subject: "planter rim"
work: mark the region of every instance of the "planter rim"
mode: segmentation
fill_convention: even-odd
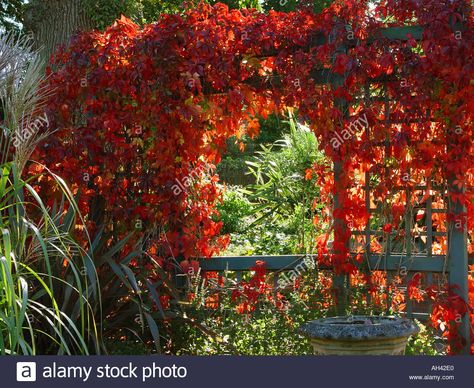
[[[416,334],[419,330],[418,326],[410,319],[392,316],[379,316],[356,315],[352,316],[342,316],[323,318],[311,321],[303,325],[299,329],[300,333],[310,338],[317,339],[348,340],[357,341],[375,339],[407,337],[411,335]]]

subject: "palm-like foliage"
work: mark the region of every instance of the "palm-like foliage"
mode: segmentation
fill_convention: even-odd
[[[288,123],[290,132],[282,139],[277,141],[270,146],[262,146],[252,161],[247,161],[249,173],[253,175],[255,183],[241,190],[252,203],[254,220],[250,225],[249,230],[256,226],[273,225],[286,225],[285,230],[296,237],[298,247],[296,251],[303,252],[312,249],[311,245],[317,228],[314,224],[315,217],[321,210],[313,208],[313,200],[319,195],[314,180],[306,180],[306,170],[310,169],[315,163],[328,163],[322,152],[318,150],[318,143],[315,135],[297,121],[291,114]]]
[[[249,173],[254,176],[256,183],[249,188],[246,192],[253,203],[259,205],[256,211],[264,213],[259,220],[268,217],[277,218],[293,212],[296,208],[304,203],[307,204],[314,199],[315,191],[314,185],[305,179],[305,171],[315,163],[324,161],[324,156],[318,149],[318,143],[314,135],[296,122],[294,118],[290,116],[289,125],[290,132],[282,139],[277,141],[271,146],[261,146],[261,150],[257,152],[253,161],[247,161]]]

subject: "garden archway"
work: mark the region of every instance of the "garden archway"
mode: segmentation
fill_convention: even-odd
[[[412,237],[403,253],[415,267],[439,268],[450,275],[450,285],[458,288],[446,290],[451,305],[444,306],[454,314],[452,337],[464,338],[463,351],[468,352],[470,331],[467,304],[468,241],[472,245],[473,215],[472,89],[469,84],[472,73],[472,30],[461,25],[472,23],[465,1],[455,1],[449,7],[442,2],[431,2],[429,12],[408,2],[387,1],[372,10],[367,2],[337,2],[318,15],[306,12],[261,14],[253,11],[229,11],[224,5],[202,6],[183,15],[169,15],[142,30],[124,17],[103,33],[94,32],[78,35],[68,48],[57,53],[49,83],[59,90],[49,105],[50,125],[60,128],[56,137],[42,146],[44,163],[74,184],[75,190],[81,190],[80,203],[84,212],[107,214],[107,218],[91,218],[114,239],[126,235],[130,228],[141,229],[141,243],[166,268],[172,268],[166,257],[212,257],[225,245],[214,206],[219,196],[216,177],[207,173],[218,160],[229,135],[258,132],[257,117],[285,107],[297,107],[320,141],[320,146],[333,161],[333,171],[315,171],[332,208],[327,216],[335,239],[330,251],[327,246],[319,246],[320,263],[331,266],[336,273],[335,288],[340,307],[344,305],[347,275],[375,257],[371,255],[372,236],[380,232],[387,243],[394,229],[413,235],[405,210],[413,209],[421,191],[425,206],[426,257],[415,258],[411,252]],[[374,204],[382,207],[383,229],[372,231],[370,215]],[[446,207],[445,222],[433,225],[433,202]],[[397,257],[386,246],[375,253],[395,269]],[[353,251],[354,234],[365,237],[364,249],[355,255]],[[382,21],[382,16],[392,15],[392,27]],[[405,26],[408,17],[415,17],[417,25]],[[432,257],[434,243],[443,259]],[[441,194],[434,194],[435,185]]]

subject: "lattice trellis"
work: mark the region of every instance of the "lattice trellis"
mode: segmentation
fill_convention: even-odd
[[[449,212],[458,214],[464,211],[460,205],[449,205],[449,191],[453,189],[452,182],[433,182],[431,177],[425,177],[425,182],[417,186],[405,185],[391,188],[391,193],[404,192],[405,196],[404,233],[403,241],[396,241],[392,233],[381,230],[380,225],[376,228],[374,220],[383,214],[383,202],[374,202],[372,179],[371,173],[366,172],[362,186],[365,198],[365,207],[369,216],[364,230],[352,230],[351,250],[356,256],[362,245],[364,256],[364,268],[371,271],[380,270],[387,273],[387,286],[391,283],[393,276],[402,274],[404,279],[401,287],[405,287],[406,314],[412,318],[421,316],[413,313],[413,304],[408,298],[406,286],[416,272],[426,273],[425,285],[430,285],[434,282],[439,285],[446,284],[457,287],[459,295],[466,301],[468,300],[467,287],[467,238],[466,231],[455,227],[452,222],[447,221],[448,206],[452,206]],[[404,124],[429,124],[434,122],[429,111],[421,117],[411,114],[406,118],[392,117],[391,105],[397,101],[391,101],[388,94],[386,84],[377,79],[379,94],[375,93],[371,90],[372,84],[366,84],[361,97],[367,107],[367,102],[383,104],[384,124],[388,130],[393,126]],[[341,289],[338,296],[342,301],[339,311],[343,311],[348,300],[348,277],[339,276],[334,279],[335,285]],[[365,131],[366,140],[373,147],[377,147],[388,156],[391,139],[376,141],[372,139],[369,126]],[[460,330],[463,337],[468,339],[470,334],[468,315],[463,317]],[[336,103],[347,119],[349,115],[349,103],[337,99]],[[447,244],[444,252],[439,249],[434,253],[434,245],[442,240]],[[332,83],[336,87],[343,84],[344,78],[336,76]],[[413,213],[423,211],[422,223],[417,221]],[[383,249],[372,250],[372,244],[383,242]],[[444,220],[443,224],[433,225],[433,216]],[[336,161],[335,166],[336,176],[342,170]],[[469,341],[466,341],[465,353],[469,353]],[[434,202],[443,206],[433,207]],[[411,201],[418,196],[421,200]],[[397,79],[385,80],[397,82]]]
[[[460,214],[465,210],[458,204],[450,205],[448,199],[449,190],[456,191],[452,182],[432,182],[429,176],[422,185],[411,187],[393,187],[392,191],[404,191],[407,198],[411,198],[415,195],[424,199],[413,207],[409,206],[405,214],[405,241],[398,243],[389,233],[382,252],[374,252],[370,244],[388,235],[378,228],[374,230],[372,221],[382,210],[382,203],[372,207],[371,194],[370,175],[366,172],[364,189],[365,205],[370,215],[369,220],[364,230],[352,231],[353,243],[363,241],[365,269],[386,271],[389,284],[392,276],[406,272],[404,286],[415,272],[426,273],[426,284],[435,282],[456,285],[458,295],[466,301],[468,300],[467,285],[468,270],[467,241],[466,231],[454,228],[453,221],[443,223],[443,227],[434,230],[433,217],[438,216],[445,219],[448,212]],[[305,255],[218,257],[200,262],[203,271],[234,271],[238,280],[242,278],[242,273],[247,271],[259,260],[265,262],[267,270],[275,272],[274,280],[277,285],[279,273],[297,268],[305,258]],[[419,40],[424,32],[421,26],[388,28],[379,32],[382,37],[395,40],[406,40],[408,35]],[[390,119],[390,106],[391,102],[384,88],[379,95],[371,96],[370,84],[366,86],[361,99],[383,102],[385,122],[387,126],[400,124],[400,118]],[[316,82],[323,84],[331,83],[335,88],[344,85],[344,76],[330,73],[325,68],[314,72],[313,77]],[[344,293],[348,291],[348,277],[344,275],[334,276],[334,285]],[[464,315],[459,330],[462,337],[469,339],[470,332],[469,317]],[[411,233],[415,226],[414,211],[424,210],[424,223],[417,223],[419,229],[412,237]],[[447,239],[447,254],[441,254],[435,251],[434,247],[442,239]],[[430,112],[426,112],[426,117],[412,117],[413,123],[431,121]],[[336,98],[335,103],[344,112],[348,112],[347,102]],[[387,141],[373,142],[372,146],[387,149],[391,144]],[[407,303],[406,314],[415,318],[412,303]],[[334,169],[336,177],[341,172],[342,164],[335,161]],[[433,207],[435,197],[442,200],[443,207]],[[469,354],[469,341],[467,341],[462,353]],[[339,200],[336,193],[335,203],[337,209]],[[339,311],[343,311],[346,304],[342,303]],[[339,52],[347,51],[347,47],[341,47]],[[357,250],[354,244],[352,250]]]
[[[373,194],[372,175],[366,171],[362,188],[363,188],[368,219],[364,230],[352,230],[351,252],[355,255],[362,250],[365,261],[363,267],[368,271],[384,271],[387,275],[387,304],[390,304],[391,297],[388,286],[392,284],[393,277],[397,276],[399,280],[398,288],[405,290],[406,311],[407,317],[426,319],[429,308],[423,313],[413,313],[413,303],[408,296],[407,285],[415,273],[420,272],[425,274],[424,285],[429,286],[435,283],[439,286],[448,282],[448,264],[447,255],[439,252],[433,253],[433,243],[444,239],[446,242],[448,225],[446,221],[448,188],[447,183],[432,182],[429,176],[424,184],[412,187],[409,185],[390,188],[392,196],[403,191],[405,198],[405,209],[403,217],[404,227],[400,236],[399,230],[388,233],[382,230],[381,223],[383,219],[384,205],[383,201],[376,201]],[[391,102],[388,98],[385,85],[381,87],[382,95],[374,97],[370,95],[370,86],[368,83],[364,90],[364,102],[376,100],[383,102],[384,123],[387,128],[407,122],[407,120],[391,119]],[[390,141],[378,142],[371,140],[370,128],[366,126],[365,135],[373,147],[380,148],[385,155],[389,154]],[[444,220],[442,224],[437,224],[438,229],[433,223],[433,215]],[[442,207],[433,208],[433,201],[436,197],[440,200]],[[415,119],[408,122],[418,123],[421,119]],[[423,120],[431,120],[428,114]],[[373,249],[371,245],[377,245],[379,249]],[[419,214],[421,214],[420,220],[417,220]]]

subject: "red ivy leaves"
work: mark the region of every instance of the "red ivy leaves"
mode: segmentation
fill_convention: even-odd
[[[218,162],[228,136],[242,133],[242,127],[252,134],[259,132],[256,117],[286,106],[297,106],[318,138],[320,146],[334,160],[342,163],[342,173],[335,179],[331,172],[316,171],[323,201],[331,208],[331,199],[338,192],[339,206],[331,215],[341,221],[334,228],[336,254],[327,256],[326,239],[319,239],[318,248],[322,259],[334,264],[336,272],[354,272],[354,267],[347,246],[351,229],[363,230],[368,219],[361,195],[364,173],[379,177],[372,200],[390,204],[392,215],[386,224],[397,228],[402,215],[399,203],[413,202],[413,198],[394,198],[393,186],[414,187],[429,178],[439,181],[454,179],[467,189],[450,195],[467,208],[460,227],[468,230],[470,247],[474,236],[474,163],[472,118],[473,32],[469,4],[465,1],[383,1],[372,11],[366,1],[337,1],[318,16],[305,9],[294,13],[231,11],[224,5],[202,5],[181,15],[165,15],[154,24],[141,29],[126,18],[121,19],[103,33],[87,32],[76,36],[68,47],[58,52],[50,70],[49,85],[57,91],[48,104],[49,123],[59,132],[38,151],[37,157],[67,180],[80,195],[79,202],[91,225],[104,226],[105,232],[120,237],[135,229],[139,235],[154,236],[146,243],[156,248],[158,257],[179,257],[212,256],[226,245],[215,208],[220,195],[212,167]],[[384,26],[377,14],[391,15],[391,25],[405,25],[407,20],[415,20],[426,27],[421,44],[425,51],[413,50],[414,40],[390,42],[377,34]],[[319,87],[312,70],[328,68],[341,75],[349,73],[343,88]],[[360,98],[364,85],[371,81],[375,92],[381,91],[381,85],[372,79],[381,76],[389,76],[384,89],[391,104],[388,117],[383,100]],[[332,139],[365,113],[369,123],[367,130],[359,128],[336,150],[331,143]],[[358,97],[358,108],[350,108],[348,119],[335,103],[334,99],[350,101]],[[276,73],[282,78],[279,86],[255,81],[257,75]],[[453,33],[450,23],[462,16],[466,25],[458,40]],[[309,49],[320,34],[329,39],[323,45]],[[392,139],[392,147],[375,147],[371,141],[382,143]],[[387,120],[396,118],[400,123],[389,127]],[[428,110],[436,120],[430,123],[425,116]],[[349,49],[344,54],[339,51],[341,43]],[[51,200],[55,197],[47,187],[43,187]]]

